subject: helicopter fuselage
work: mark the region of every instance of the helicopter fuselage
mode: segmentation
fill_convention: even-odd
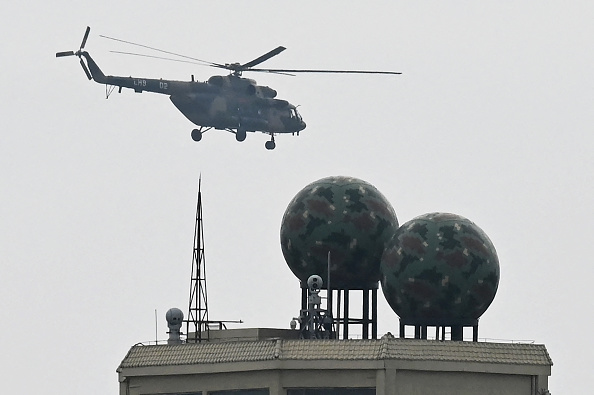
[[[278,133],[298,133],[306,127],[295,106],[284,100],[276,99],[276,91],[266,86],[258,86],[254,80],[241,77],[243,72],[261,72],[294,75],[298,73],[380,74],[389,75],[402,74],[394,71],[307,69],[279,69],[255,67],[284,51],[285,47],[279,46],[252,60],[244,63],[216,63],[202,60],[144,45],[105,36],[102,37],[174,56],[192,60],[196,63],[230,71],[230,76],[212,76],[207,82],[195,82],[193,75],[191,81],[180,81],[113,76],[105,76],[84,48],[90,32],[88,25],[78,50],[57,52],[55,57],[75,56],[79,58],[82,67],[87,77],[107,86],[110,94],[113,87],[128,88],[140,93],[146,91],[169,95],[171,101],[190,121],[200,128],[191,131],[192,140],[200,141],[204,132],[212,128],[225,130],[234,133],[237,141],[244,141],[248,132],[259,131],[270,135],[270,141],[265,142],[265,147],[270,150],[275,148],[274,136]],[[112,51],[130,55],[153,57],[170,60],[180,60],[149,55],[126,52]]]
[[[260,131],[268,134],[285,133],[297,133],[304,129],[306,125],[297,111],[296,107],[285,100],[276,99],[276,91],[266,86],[258,86],[254,80],[233,75],[223,76],[213,76],[207,82],[185,81],[115,76],[105,76],[88,52],[84,51],[79,54],[85,58],[92,78],[99,83],[117,87],[133,89],[136,93],[149,92],[168,95],[171,101],[186,118],[196,125],[202,128],[222,129],[244,133],[248,131]]]

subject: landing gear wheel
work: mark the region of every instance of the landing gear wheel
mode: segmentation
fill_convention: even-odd
[[[191,133],[191,136],[193,140],[197,142],[201,140],[202,138],[202,132],[198,129],[193,129]]]
[[[238,129],[236,133],[236,140],[240,142],[244,141],[246,138],[246,130],[244,130]]]
[[[272,139],[271,141],[267,141],[265,144],[265,148],[269,150],[273,150],[276,146],[275,142]]]

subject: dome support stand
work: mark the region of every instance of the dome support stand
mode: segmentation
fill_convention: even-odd
[[[399,338],[406,338],[406,326],[414,326],[414,339],[428,339],[428,327],[435,327],[435,339],[441,341],[450,340],[455,341],[464,341],[464,328],[472,328],[472,342],[478,342],[478,319],[461,320],[457,322],[444,322],[413,319],[402,319],[401,317],[399,325]],[[446,336],[447,332],[445,328],[449,328],[449,339]]]
[[[377,305],[378,285],[374,284],[365,289],[333,289],[327,290],[327,309],[331,317],[333,317],[333,325],[335,328],[335,338],[346,339],[353,335],[353,330],[357,331],[354,335],[359,336],[363,339],[377,339]],[[360,318],[352,317],[350,313],[351,298],[353,297],[352,292],[357,292],[362,291],[361,299],[362,301],[362,310]],[[308,305],[308,289],[306,284],[301,284],[301,307],[302,311],[306,310]]]
[[[377,339],[377,297],[378,291],[377,284],[375,284],[375,288],[371,287],[359,290],[347,289],[335,289],[327,290],[327,309],[329,316],[333,317],[333,324],[335,335],[331,338],[346,339],[353,335],[353,329],[357,337],[360,335],[362,339]],[[362,314],[360,318],[355,318],[350,315],[350,302],[352,297],[351,292],[357,292],[362,291]],[[307,311],[308,307],[308,285],[301,283],[301,311]],[[302,322],[302,331],[304,327]]]

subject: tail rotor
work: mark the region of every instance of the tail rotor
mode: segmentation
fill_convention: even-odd
[[[86,42],[90,32],[90,28],[91,27],[87,26],[83,39],[81,43],[79,51],[80,50],[82,50],[85,46]]]
[[[71,51],[57,52],[56,57],[74,56],[78,56],[80,60],[80,63],[88,79],[91,80],[92,76],[87,67],[81,56],[90,32],[90,28],[88,25],[87,27],[81,43],[79,50],[75,52]]]
[[[92,78],[92,76],[83,60],[81,59],[80,58],[80,63],[88,79],[91,80]]]

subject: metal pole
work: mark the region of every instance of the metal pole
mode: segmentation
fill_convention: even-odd
[[[330,274],[331,266],[331,255],[330,251],[328,251],[328,255],[327,276],[327,309],[330,315],[333,319],[333,324],[334,322],[333,305],[333,297],[332,293],[330,280],[331,276]]]
[[[372,338],[377,340],[377,288],[373,288],[375,289],[372,289]]]
[[[349,323],[349,290],[345,289],[344,292],[344,327],[343,331],[344,335],[344,339],[348,339]]]
[[[369,338],[369,291],[371,290],[364,289],[363,291],[362,289],[363,295],[363,309],[362,330],[362,338],[367,339]]]
[[[339,288],[337,291],[337,315],[336,319],[337,325],[337,338],[341,337],[340,336],[340,326],[341,316],[340,318],[341,312],[341,291]]]

